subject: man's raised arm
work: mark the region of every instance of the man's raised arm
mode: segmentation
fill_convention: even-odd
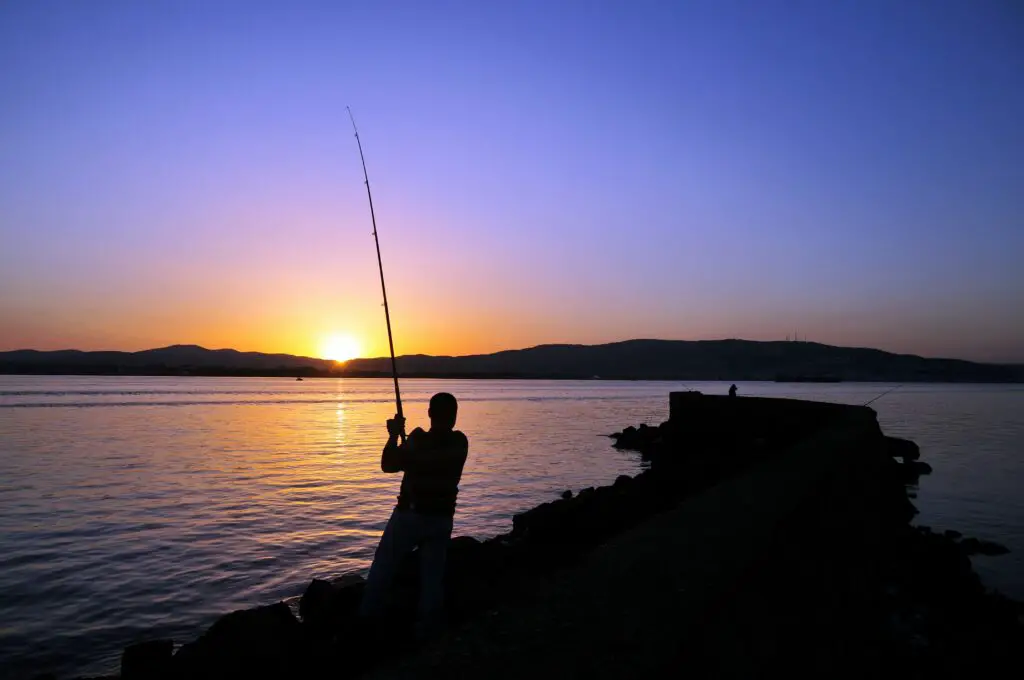
[[[404,418],[396,417],[387,421],[387,426],[389,434],[389,438],[383,450],[381,460],[381,468],[384,473],[393,473],[402,471],[405,467],[405,443],[399,444],[399,439],[404,431]]]

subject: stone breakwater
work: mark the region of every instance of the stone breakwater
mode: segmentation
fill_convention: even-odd
[[[167,639],[128,646],[122,657],[121,678],[191,678],[417,676],[426,670],[464,678],[578,673],[584,667],[598,677],[615,677],[625,670],[615,664],[627,657],[629,670],[655,672],[681,667],[747,674],[750,669],[814,669],[834,675],[881,670],[915,675],[969,672],[1021,660],[1021,605],[985,590],[971,568],[970,552],[999,553],[999,545],[910,525],[915,512],[906,487],[929,470],[914,443],[883,436],[871,409],[788,400],[708,397],[694,393],[673,393],[669,420],[656,427],[627,428],[613,437],[618,447],[638,450],[651,467],[634,477],[622,476],[609,486],[584,489],[515,516],[511,532],[481,542],[468,537],[453,538],[446,577],[446,600],[450,631],[441,642],[417,650],[410,634],[418,581],[414,552],[397,577],[387,623],[379,630],[367,630],[354,619],[364,582],[356,575],[309,583],[295,614],[285,602],[227,614],[198,639],[177,647]]]

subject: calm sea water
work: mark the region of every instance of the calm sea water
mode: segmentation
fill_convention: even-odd
[[[328,380],[0,376],[0,677],[20,677],[29,672],[96,673],[116,671],[121,647],[138,639],[162,636],[190,640],[224,612],[299,595],[309,579],[365,569],[394,501],[400,477],[378,470],[385,421],[393,412],[391,383],[383,380]],[[603,484],[641,469],[636,454],[616,451],[602,435],[639,422],[658,423],[668,416],[668,392],[684,387],[678,382],[449,381],[407,380],[402,384],[410,426],[426,423],[426,401],[435,391],[451,391],[460,398],[459,426],[471,439],[470,455],[461,487],[455,532],[484,538],[510,529],[512,514],[556,497],[563,490]],[[903,387],[874,403],[886,433],[915,439],[936,472],[923,480],[918,499],[919,522],[1003,542],[1015,551],[1008,556],[975,560],[987,584],[1024,599],[1024,415],[1024,390],[1019,387],[919,385]],[[890,387],[879,384],[811,385],[740,383],[740,393],[862,403]],[[728,383],[690,383],[688,388],[724,394]]]

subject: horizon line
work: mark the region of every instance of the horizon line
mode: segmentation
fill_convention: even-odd
[[[395,358],[410,357],[458,358],[485,356],[507,352],[525,351],[547,347],[597,347],[639,342],[687,343],[706,343],[739,342],[758,344],[794,344],[817,345],[841,349],[878,351],[888,354],[932,360],[960,361],[976,364],[1000,366],[1024,366],[1024,362],[1010,361],[983,361],[941,356],[936,357],[913,353],[891,351],[874,347],[839,345],[804,339],[791,339],[788,335],[785,339],[771,340],[751,340],[742,338],[690,339],[636,338],[598,343],[582,343],[548,342],[530,346],[464,354],[440,354],[414,353],[398,354]],[[123,350],[111,349],[85,350],[74,348],[47,350],[24,348],[0,350],[0,355],[17,352],[56,353],[64,352],[141,354],[147,352],[179,348],[193,348],[210,352],[234,352],[242,354],[256,354],[268,356],[284,356],[343,365],[356,361],[390,360],[389,355],[357,357],[341,362],[323,358],[286,352],[245,350],[230,347],[212,348],[194,343],[174,343],[167,345],[139,350]]]

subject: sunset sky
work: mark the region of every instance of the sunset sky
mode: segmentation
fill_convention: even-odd
[[[405,2],[48,1],[0,3],[0,349],[141,349],[178,343],[320,356],[329,337],[351,338],[366,356],[387,353],[376,258],[358,154],[344,107],[353,106],[367,155],[399,353],[464,354],[554,342],[595,343],[632,338],[782,338],[795,332],[821,342],[983,360],[1024,361],[1024,4],[993,0]]]

